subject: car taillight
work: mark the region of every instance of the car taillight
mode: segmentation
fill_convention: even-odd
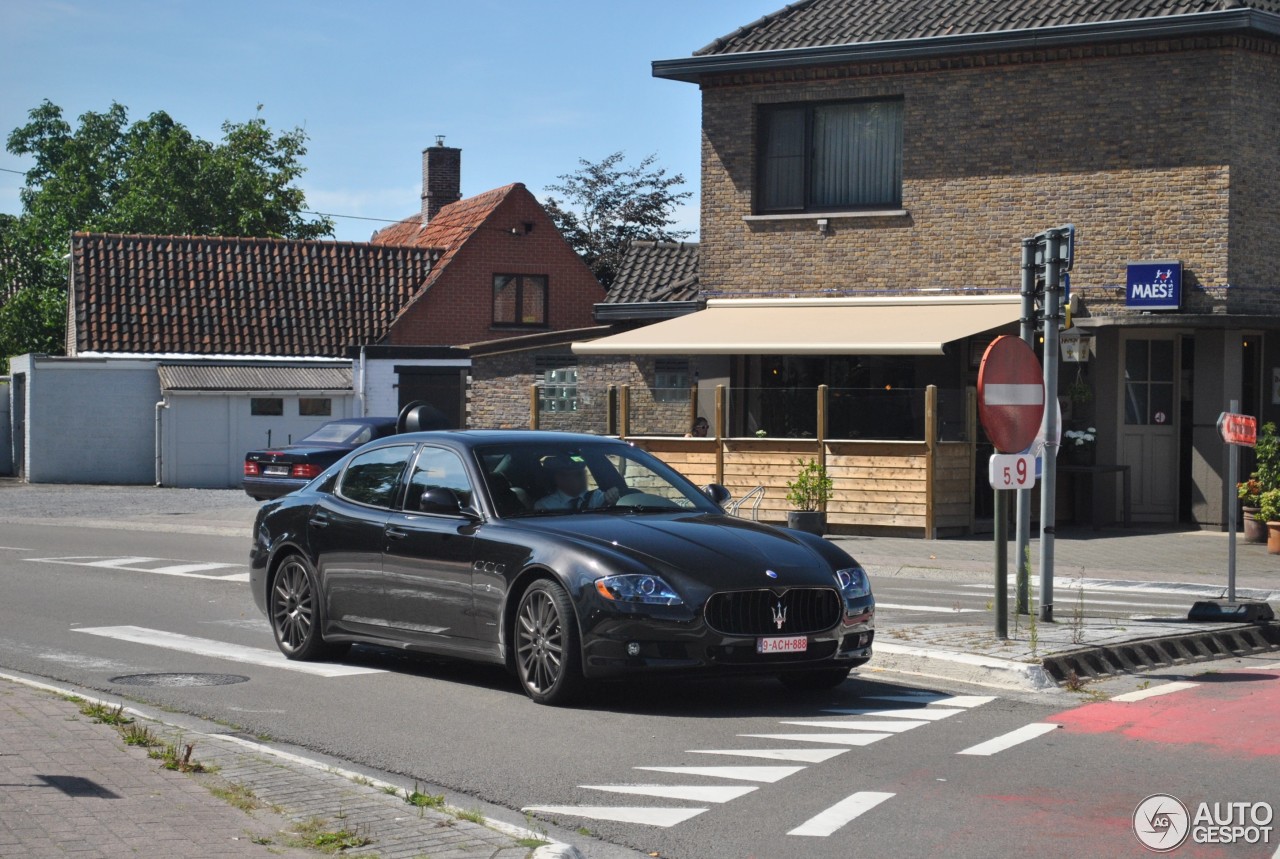
[[[246,460],[244,463],[244,470],[243,472],[244,476],[259,476],[260,472],[259,467],[257,462]]]
[[[318,476],[322,470],[318,465],[305,463],[294,464],[291,472],[291,476],[297,478],[312,479]]]

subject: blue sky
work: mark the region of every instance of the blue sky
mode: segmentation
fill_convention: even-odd
[[[219,140],[223,120],[245,121],[263,104],[262,115],[273,130],[304,127],[309,137],[302,187],[314,211],[396,220],[419,210],[421,151],[439,134],[461,149],[464,196],[520,181],[542,199],[558,175],[575,171],[580,157],[595,160],[622,149],[631,164],[654,152],[670,173],[682,173],[695,196],[679,214],[681,226],[697,230],[700,91],[692,84],[652,78],[650,61],[687,56],[714,39],[785,5],[785,0],[555,0],[549,3],[508,0],[341,2],[334,0],[220,0],[216,3],[163,0],[0,0],[0,129],[6,138],[44,98],[60,106],[71,123],[86,110],[104,111],[113,100],[127,106],[131,122],[161,109],[205,139]],[[0,170],[0,211],[17,214],[22,176]],[[381,224],[374,221],[335,218],[337,239],[363,241]],[[0,168],[23,171],[30,161],[1,151]]]

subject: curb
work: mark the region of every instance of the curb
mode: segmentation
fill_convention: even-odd
[[[1231,656],[1241,656],[1280,650],[1280,621],[1240,627],[1137,640],[1118,644],[1097,646],[1045,657],[1043,661],[1044,670],[1056,683],[1062,683],[1073,675],[1081,679],[1092,679],[1126,674],[1153,668],[1209,661]]]
[[[877,669],[939,679],[957,681],[995,688],[1040,691],[1056,689],[1057,684],[1041,665],[935,648],[901,645],[877,642],[874,649],[875,657],[872,666]]]

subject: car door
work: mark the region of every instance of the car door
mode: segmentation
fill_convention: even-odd
[[[361,634],[385,635],[388,628],[382,554],[385,546],[387,521],[402,492],[402,477],[415,448],[411,443],[379,447],[354,456],[339,477],[334,492],[315,506],[308,523],[322,590],[326,596],[325,613],[330,623]]]
[[[419,501],[425,491],[438,488],[451,490],[467,508],[472,504],[474,488],[460,455],[447,448],[425,445],[419,450],[410,470],[403,508],[389,514],[382,566],[388,589],[387,609],[390,622],[399,635],[436,649],[470,651],[476,647],[472,567],[476,532],[480,526],[477,516],[443,512],[422,512]]]

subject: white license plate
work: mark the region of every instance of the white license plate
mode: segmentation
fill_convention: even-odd
[[[757,639],[757,652],[762,654],[805,652],[807,648],[808,640],[806,636],[793,636],[791,637],[766,637]]]
[[[290,472],[289,467],[279,466],[268,466],[264,468],[264,474],[270,476],[288,476]]]

